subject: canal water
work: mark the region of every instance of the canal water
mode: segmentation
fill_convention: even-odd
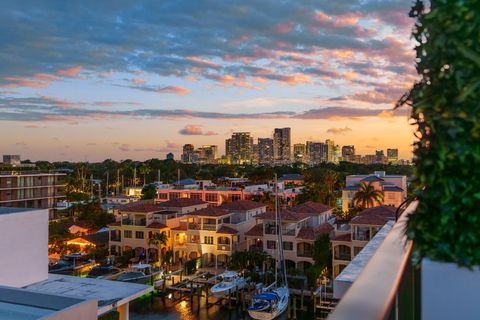
[[[174,302],[166,297],[152,296],[146,296],[130,303],[130,319],[133,320],[212,320],[228,320],[251,319],[246,311],[244,313],[241,309],[241,306],[236,306],[233,304],[230,310],[227,301],[223,301],[223,305],[219,303],[206,308],[205,299],[201,298],[199,306],[197,297],[194,297],[192,305],[189,299],[178,302]],[[301,320],[306,319],[313,319],[313,314],[310,312],[302,312],[297,309],[297,319]],[[276,319],[287,320],[287,311]],[[310,303],[306,299],[305,305],[311,307]]]

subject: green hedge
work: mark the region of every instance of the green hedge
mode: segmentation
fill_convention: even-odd
[[[421,78],[397,105],[412,106],[411,118],[418,127],[417,134],[419,140],[415,144],[415,186],[419,204],[417,211],[410,219],[407,234],[409,238],[414,240],[414,256],[418,262],[424,256],[438,261],[455,262],[460,265],[469,267],[480,264],[480,25],[480,0],[434,0],[431,10],[425,9],[423,1],[417,1],[411,12],[411,16],[418,18],[412,35],[418,43],[416,48],[417,58],[417,71]]]

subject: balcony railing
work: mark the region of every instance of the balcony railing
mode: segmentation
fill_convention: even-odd
[[[231,247],[230,244],[217,244],[217,250],[222,251],[231,251]]]
[[[200,225],[196,223],[188,223],[188,229],[191,230],[200,230]]]
[[[122,225],[127,225],[142,226],[146,226],[146,219],[137,220],[129,219],[122,219]]]
[[[343,253],[344,252],[340,253],[335,253],[334,255],[334,259],[339,260],[350,261],[351,259],[351,254],[347,253]]]
[[[354,233],[353,236],[353,240],[364,241],[369,241],[370,239],[370,238],[368,233]]]
[[[217,225],[215,224],[203,224],[202,230],[212,231],[216,231],[217,229]]]
[[[398,220],[369,261],[366,266],[341,299],[334,312],[330,315],[329,319],[343,319],[347,320],[366,319],[395,319],[420,319],[419,286],[419,271],[412,267],[410,254],[412,247],[412,242],[406,240],[405,230],[409,215],[415,211],[417,203],[412,203]],[[335,294],[335,283],[334,285],[334,296]]]
[[[297,256],[300,257],[312,257],[313,255],[313,251],[309,251],[308,250],[304,251],[297,251]]]

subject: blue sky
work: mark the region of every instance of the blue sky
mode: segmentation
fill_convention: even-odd
[[[20,153],[25,158],[55,160],[147,159],[154,157],[162,158],[170,151],[178,155],[183,143],[217,144],[223,152],[225,138],[234,131],[251,131],[256,138],[270,136],[274,127],[291,126],[293,142],[333,139],[339,144],[355,144],[360,154],[372,153],[375,148],[399,147],[402,158],[411,158],[412,129],[407,120],[408,110],[392,111],[393,104],[415,80],[413,45],[409,35],[413,22],[408,17],[409,1],[371,1],[365,0],[321,1],[85,1],[76,3],[60,1],[3,1],[0,5],[0,148],[4,153]]]

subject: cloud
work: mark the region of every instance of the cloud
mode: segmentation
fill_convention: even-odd
[[[136,89],[149,92],[166,93],[174,94],[183,95],[187,94],[191,92],[191,90],[181,86],[159,86],[139,85],[136,85],[132,86],[124,86],[134,89]]]
[[[76,66],[68,68],[55,71],[57,75],[68,77],[76,77],[82,70],[82,66]]]
[[[130,144],[126,144],[124,143],[122,144],[117,148],[121,151],[125,152],[129,152],[131,149],[131,148]]]
[[[184,135],[202,135],[209,136],[216,135],[218,134],[212,131],[203,132],[203,130],[201,126],[197,125],[186,125],[183,129],[179,130],[179,134]]]
[[[24,147],[24,148],[28,146],[28,144],[26,142],[22,141],[18,142],[17,142],[14,144],[15,146]]]
[[[330,133],[336,135],[341,135],[346,133],[352,131],[352,129],[348,127],[343,127],[345,128],[330,128],[325,132]]]

